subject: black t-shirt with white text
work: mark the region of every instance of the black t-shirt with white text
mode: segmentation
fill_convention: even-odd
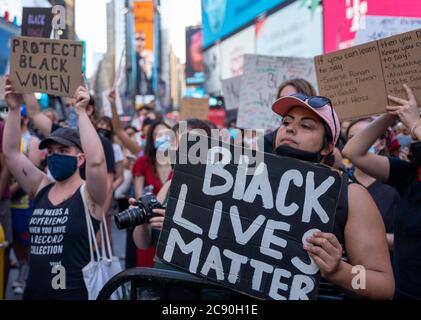
[[[82,269],[90,262],[90,252],[87,226],[83,202],[80,192],[80,188],[68,199],[57,205],[53,205],[48,198],[48,194],[54,184],[53,183],[40,190],[34,200],[34,211],[29,224],[31,245],[30,254],[29,273],[23,299],[37,299],[84,300],[88,299],[87,291],[83,278]],[[95,230],[99,229],[99,221],[91,217]],[[61,266],[54,270],[53,266]]]

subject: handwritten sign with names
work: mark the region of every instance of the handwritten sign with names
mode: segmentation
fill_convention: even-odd
[[[340,119],[343,120],[385,113],[387,105],[395,104],[387,99],[387,95],[392,95],[400,98],[407,99],[407,95],[403,85],[405,83],[412,88],[418,101],[421,101],[421,29],[386,38],[324,55],[314,57],[320,94],[331,99]]]

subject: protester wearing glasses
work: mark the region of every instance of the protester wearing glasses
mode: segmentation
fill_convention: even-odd
[[[375,203],[365,188],[355,183],[349,183],[348,179],[344,176],[342,186],[341,194],[336,213],[334,231],[330,233],[316,233],[307,239],[308,244],[304,248],[320,269],[322,277],[350,294],[372,299],[392,299],[394,291],[394,280],[389,255],[384,224],[378,209]],[[283,124],[279,130],[274,143],[274,153],[313,163],[320,163],[333,152],[336,143],[339,137],[340,129],[338,118],[329,99],[324,97],[308,96],[301,94],[297,94],[280,98],[272,105],[272,110],[283,118]],[[366,288],[362,289],[352,285],[354,276],[353,267],[358,265],[364,267],[366,278]],[[349,261],[341,260],[343,248],[347,255]]]
[[[404,85],[407,95],[407,100],[388,95],[389,100],[398,105],[386,107],[387,113],[373,122],[364,130],[355,135],[346,145],[343,152],[358,168],[371,176],[396,188],[401,196],[400,208],[394,220],[394,268],[396,283],[395,299],[421,299],[421,141],[421,119],[417,107],[418,105],[413,92],[408,86]],[[411,144],[410,148],[412,155],[411,162],[404,161],[394,157],[388,157],[370,153],[369,149],[381,134],[398,119],[409,129],[413,139],[417,142]]]

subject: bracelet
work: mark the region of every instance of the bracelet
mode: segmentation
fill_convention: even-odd
[[[417,138],[415,135],[415,131],[420,125],[421,127],[421,122],[416,123],[411,129],[410,134],[414,139],[418,139]]]

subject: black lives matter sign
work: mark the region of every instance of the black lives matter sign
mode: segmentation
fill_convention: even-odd
[[[248,165],[252,162],[245,156],[237,157],[244,149],[227,145],[211,147],[207,154],[210,159],[222,153],[230,161],[204,164],[176,164],[165,221],[157,249],[157,256],[163,262],[245,294],[264,299],[316,299],[321,272],[303,249],[305,238],[317,231],[332,232],[341,183],[341,175],[332,169],[270,154],[264,154],[264,162],[257,165],[254,174],[247,174]],[[199,149],[195,146],[195,142],[189,142],[188,151],[190,160]]]
[[[42,92],[58,96],[62,96],[73,97],[76,89],[81,83],[83,43],[79,41],[61,40],[53,40],[40,38],[20,37],[14,37],[11,39],[10,62],[10,79],[15,90],[22,93],[38,92]]]

